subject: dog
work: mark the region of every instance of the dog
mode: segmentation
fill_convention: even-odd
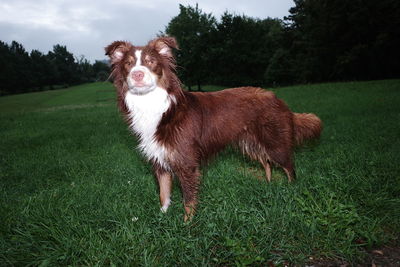
[[[195,212],[200,181],[200,166],[219,151],[230,144],[236,145],[252,159],[260,162],[264,168],[267,181],[271,181],[271,164],[282,167],[289,181],[295,180],[295,170],[293,160],[293,148],[305,140],[319,137],[322,129],[321,119],[311,113],[293,113],[282,100],[278,99],[273,92],[253,87],[242,87],[207,93],[184,91],[176,74],[176,62],[172,51],[178,48],[176,40],[172,37],[161,37],[150,41],[146,46],[137,46],[125,41],[116,41],[105,48],[111,64],[111,77],[117,90],[117,103],[130,128],[139,139],[139,148],[146,158],[152,163],[155,176],[158,181],[161,211],[166,212],[171,202],[171,191],[173,174],[179,179],[184,202],[184,221],[190,220]]]

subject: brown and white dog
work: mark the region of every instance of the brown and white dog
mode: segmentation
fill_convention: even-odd
[[[252,87],[233,88],[211,93],[187,92],[182,90],[181,84],[175,73],[175,61],[172,50],[178,48],[175,39],[170,37],[162,37],[151,41],[145,46],[135,46],[128,42],[116,41],[106,47],[106,53],[110,58],[112,66],[111,76],[117,91],[118,104],[132,131],[138,136],[140,150],[153,165],[155,175],[159,183],[161,211],[166,212],[170,204],[171,187],[173,174],[179,179],[183,195],[185,212],[185,221],[191,218],[196,207],[200,178],[199,168],[202,163],[229,144],[237,145],[243,152],[261,163],[265,169],[267,181],[271,181],[271,164],[282,167],[290,181],[295,178],[293,159],[293,148],[304,140],[319,137],[322,128],[320,119],[313,114],[292,113],[283,101],[277,98],[272,92]]]

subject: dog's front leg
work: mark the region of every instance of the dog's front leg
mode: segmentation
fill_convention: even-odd
[[[155,169],[155,174],[157,178],[159,186],[160,196],[161,211],[164,213],[166,212],[171,202],[170,196],[171,198],[172,182],[172,175],[170,172],[160,169]]]
[[[197,203],[197,195],[199,187],[200,181],[200,173],[198,167],[188,168],[182,169],[177,172],[177,175],[180,181],[184,202],[184,207],[185,211],[184,220],[186,222],[192,219],[193,215],[194,215]]]

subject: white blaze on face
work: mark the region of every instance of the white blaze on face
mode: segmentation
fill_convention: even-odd
[[[136,50],[135,53],[136,61],[137,59],[135,66],[136,67],[140,66],[142,63],[141,59],[142,51],[140,50]]]
[[[133,67],[128,75],[127,81],[129,88],[133,93],[141,95],[146,94],[153,90],[157,87],[157,76],[153,73],[146,66],[142,65],[142,56],[143,50],[136,50],[135,53],[136,62],[134,67]],[[139,74],[140,75],[144,75],[142,79],[134,78],[135,74],[137,78]]]

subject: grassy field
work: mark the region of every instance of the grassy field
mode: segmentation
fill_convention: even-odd
[[[305,264],[327,260],[352,263],[363,261],[367,250],[387,244],[399,245],[400,223],[400,80],[323,84],[275,89],[276,93],[296,112],[315,112],[324,121],[324,132],[318,144],[299,148],[296,152],[297,180],[290,185],[281,171],[277,169],[273,171],[273,182],[269,184],[259,179],[263,174],[263,169],[229,147],[203,170],[199,209],[192,222],[184,225],[182,199],[178,183],[174,183],[173,202],[167,214],[159,213],[158,190],[149,165],[134,148],[137,144],[119,115],[114,102],[114,91],[109,83],[89,84],[68,89],[4,97],[0,99],[0,265],[64,266],[69,265],[107,266],[136,265],[162,266],[181,265],[220,265],[224,266]]]

